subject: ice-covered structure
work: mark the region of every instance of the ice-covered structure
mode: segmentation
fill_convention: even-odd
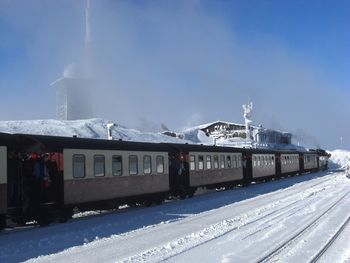
[[[211,138],[214,144],[221,145],[231,145],[237,147],[262,148],[289,149],[294,149],[301,148],[292,144],[292,134],[287,132],[278,131],[276,130],[263,128],[261,125],[257,126],[252,125],[251,114],[254,105],[251,102],[246,105],[243,105],[243,116],[246,124],[241,124],[224,121],[218,121],[198,126],[198,130],[205,134],[209,138]],[[189,132],[193,134],[193,129]],[[190,136],[185,135],[185,138]]]
[[[69,120],[88,119],[93,118],[93,113],[91,99],[92,81],[90,71],[90,49],[91,43],[90,20],[90,5],[88,0],[86,8],[86,21],[85,44],[84,58],[81,64],[73,63],[69,65],[64,69],[63,76],[49,85],[55,89],[56,95],[56,118],[59,120]]]

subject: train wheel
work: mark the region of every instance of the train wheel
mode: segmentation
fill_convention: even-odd
[[[60,223],[64,223],[68,221],[68,220],[72,218],[73,214],[73,210],[68,208],[65,208],[61,213],[62,216],[60,220],[59,221]]]
[[[143,203],[143,205],[147,207],[151,206],[153,202],[151,198],[146,199]]]
[[[189,198],[193,198],[194,194],[195,193],[197,189],[196,188],[192,188],[189,192],[188,196]]]
[[[4,215],[0,215],[0,230],[4,229],[6,226],[6,216]]]
[[[250,185],[250,182],[248,180],[244,180],[242,184],[243,187],[246,187]]]
[[[164,198],[159,196],[155,198],[154,202],[156,205],[160,205],[164,200]]]
[[[46,213],[43,213],[38,217],[37,221],[39,225],[43,227],[44,226],[50,225],[49,224],[49,219],[47,214]]]
[[[187,193],[184,189],[180,194],[180,199],[182,200],[186,198],[187,194]]]

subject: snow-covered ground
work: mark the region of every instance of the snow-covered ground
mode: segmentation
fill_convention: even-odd
[[[350,180],[346,178],[343,171],[337,172],[326,171],[313,174],[287,178],[267,183],[255,184],[248,187],[218,192],[208,192],[190,199],[167,202],[159,206],[134,208],[126,208],[106,213],[96,213],[92,216],[80,217],[63,224],[56,223],[44,228],[32,227],[17,229],[7,229],[0,234],[0,262],[15,262],[28,260],[30,262],[156,262],[166,260],[170,262],[253,262],[260,261],[301,262],[312,261],[324,248],[325,252],[320,258],[321,262],[350,262],[350,225],[348,221],[350,214]]]
[[[84,138],[107,139],[107,125],[110,121],[103,119],[93,119],[83,120],[65,121],[55,120],[36,120],[14,121],[0,121],[0,132],[9,133],[17,133],[32,134],[49,135],[70,137],[75,136]],[[116,125],[112,130],[112,135],[115,140],[121,139],[125,141],[152,142],[160,142],[181,143],[190,142],[158,133],[147,132],[143,132],[133,129],[129,129],[120,125]]]
[[[350,151],[343,150],[339,150],[339,149],[337,150],[332,151],[328,151],[331,155],[330,161],[329,165],[331,169],[344,169],[348,166],[350,165]]]
[[[142,132],[134,129],[130,129],[118,124],[116,124],[112,129],[112,135],[113,139],[117,140],[145,142],[153,142],[157,143],[161,142],[178,143],[186,143],[212,145],[215,144],[221,146],[253,148],[276,148],[290,150],[298,149],[302,151],[306,149],[304,147],[300,147],[290,144],[286,145],[258,144],[250,140],[246,140],[241,138],[236,138],[226,139],[222,138],[218,139],[214,142],[213,138],[207,136],[201,129],[209,124],[192,127],[178,133],[171,132],[174,136],[175,134],[179,137],[173,137],[165,135],[161,133],[149,132]],[[0,121],[0,132],[48,135],[71,137],[74,136],[85,138],[107,139],[107,124],[112,122],[107,120],[98,118],[96,119],[76,120],[72,121],[48,120],[34,120],[12,121]]]
[[[162,261],[173,262],[260,262],[265,261],[276,262],[315,262],[316,258],[323,262],[350,262],[350,180],[346,178],[344,170],[350,163],[350,151],[336,150],[330,152],[332,156],[328,165],[334,170],[287,178],[267,183],[253,184],[248,187],[219,192],[205,191],[191,199],[170,201],[159,206],[132,208],[125,207],[114,211],[94,211],[80,215],[64,224],[54,223],[47,227],[42,228],[31,225],[22,228],[6,229],[0,233],[0,262],[16,262],[20,261],[41,262],[154,262]],[[100,138],[107,138],[106,126],[108,121],[100,119],[64,122],[53,120],[0,122],[0,132],[40,134]],[[185,142],[183,140],[155,133],[144,133],[118,126],[113,131],[113,137],[117,139],[156,142]],[[186,133],[188,141],[197,142],[204,142],[203,136],[194,129]]]

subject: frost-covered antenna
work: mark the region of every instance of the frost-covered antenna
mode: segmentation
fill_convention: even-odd
[[[244,113],[245,124],[246,132],[246,137],[247,139],[251,139],[250,123],[252,122],[250,118],[251,118],[251,113],[253,109],[253,104],[254,103],[250,102],[247,104],[242,105]]]
[[[340,146],[341,148],[339,149],[343,149],[343,137],[341,135],[340,140]]]
[[[112,132],[112,128],[116,126],[116,124],[112,123],[108,123],[107,126],[108,140],[113,140]]]
[[[85,15],[85,62],[84,60],[85,66],[85,77],[87,78],[91,78],[92,72],[91,58],[92,54],[91,55],[92,49],[92,42],[91,25],[90,14],[91,16],[90,5],[90,0],[87,0],[86,2]]]
[[[85,30],[86,28],[85,35],[85,43],[87,44],[91,42],[91,37],[90,20],[90,0],[87,0],[87,2],[85,10],[85,23],[86,21],[85,25],[86,27]]]

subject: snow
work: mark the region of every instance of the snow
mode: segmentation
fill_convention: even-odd
[[[75,218],[63,224],[56,223],[44,228],[29,226],[25,228],[7,229],[0,234],[0,262],[15,262],[28,260],[28,262],[155,262],[163,261],[172,262],[248,262],[257,261],[263,258],[276,248],[282,246],[282,249],[272,256],[271,261],[286,262],[303,262],[311,260],[336,232],[349,216],[350,195],[349,191],[350,180],[346,178],[343,171],[337,172],[326,171],[313,174],[285,178],[267,183],[256,184],[227,191],[212,191],[197,195],[192,199],[168,201],[160,206],[127,208],[106,212],[95,211],[87,216]],[[346,262],[350,260],[350,245],[349,238],[350,224],[344,230],[321,258],[321,262]],[[294,239],[288,241],[306,227],[309,227]]]
[[[350,225],[346,224],[340,233],[341,227],[349,219],[350,192],[350,180],[346,178],[344,170],[350,163],[350,152],[342,150],[331,151],[329,166],[335,170],[285,178],[267,183],[253,184],[248,187],[238,188],[228,191],[210,191],[199,189],[193,199],[167,201],[160,206],[128,208],[127,206],[113,211],[91,211],[75,214],[73,219],[64,224],[54,223],[44,229],[31,224],[18,228],[8,228],[0,233],[0,262],[16,262],[20,261],[39,262],[154,262],[162,261],[173,262],[249,262],[262,260],[284,262],[303,262],[312,260],[339,231],[339,235],[320,258],[320,262],[350,262]],[[35,121],[12,121],[0,122],[0,132],[56,135],[106,139],[108,120],[98,119],[76,121],[39,120]],[[112,132],[114,139],[151,142],[169,142],[182,143],[187,142],[213,144],[197,127],[184,131],[184,140],[155,133],[142,132],[117,125]]]
[[[341,150],[337,149],[339,150],[329,151],[328,151],[331,155],[329,162],[329,164],[330,168],[335,169],[344,169],[348,166],[350,166],[350,151],[345,150]]]
[[[221,138],[215,141],[209,137],[200,129],[206,126],[202,125],[186,129],[182,132],[176,133],[179,137],[172,137],[160,133],[142,132],[134,129],[130,129],[117,124],[116,126],[112,128],[112,137],[116,140],[120,139],[126,141],[150,142],[161,143],[159,142],[178,143],[200,144],[209,145],[213,145],[243,148],[262,148],[266,149],[270,148],[286,150],[297,150],[304,151],[306,148],[290,144],[286,145],[276,144],[259,144],[249,140],[248,141],[242,138],[235,138],[227,139]],[[14,121],[0,121],[0,132],[9,133],[40,134],[45,135],[50,135],[70,137],[75,136],[85,138],[108,139],[107,126],[111,121],[103,119],[93,119],[69,121],[52,120],[36,120]]]
[[[75,120],[73,121],[61,121],[51,119],[53,120],[36,120],[14,121],[0,121],[0,132],[9,133],[15,133],[34,134],[49,135],[71,137],[75,135],[78,137],[87,138],[104,139],[108,139],[107,129],[107,125],[110,121],[102,119]],[[181,143],[190,142],[158,133],[143,132],[133,129],[129,129],[120,125],[118,125],[112,129],[112,135],[115,140],[121,139],[125,141],[154,142],[162,142]]]

